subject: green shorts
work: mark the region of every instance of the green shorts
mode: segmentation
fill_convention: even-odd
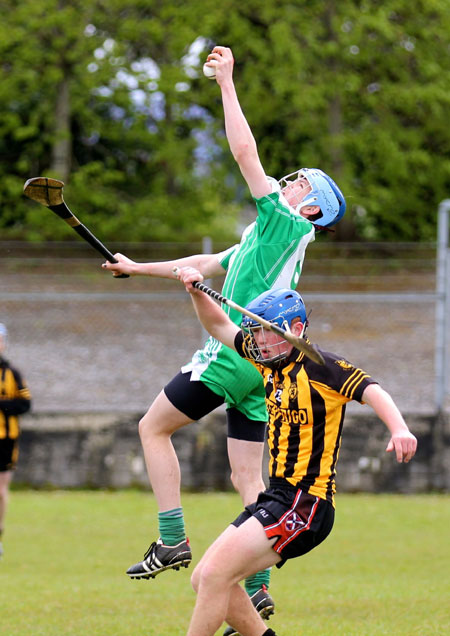
[[[205,349],[196,352],[191,363],[182,368],[183,372],[191,371],[193,379],[200,380],[215,393],[224,397],[227,408],[235,408],[244,414],[248,419],[260,421],[267,421],[268,417],[265,402],[265,392],[262,377],[258,370],[249,362],[243,359],[234,351],[223,346],[213,355],[208,355]]]

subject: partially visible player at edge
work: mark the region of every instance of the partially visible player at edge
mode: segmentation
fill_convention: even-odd
[[[207,278],[226,274],[222,293],[242,306],[263,291],[276,287],[296,287],[301,273],[306,247],[314,239],[316,228],[334,225],[345,213],[345,200],[339,188],[329,176],[317,169],[300,169],[278,181],[267,176],[261,164],[255,140],[240,106],[233,81],[233,55],[229,48],[216,46],[206,60],[208,64],[215,67],[216,80],[221,90],[227,139],[232,153],[256,203],[257,219],[244,231],[240,243],[219,254],[191,256],[173,261],[154,263],[136,263],[120,254],[114,254],[120,263],[104,263],[103,267],[117,274],[141,275],[174,278],[173,267],[194,266]],[[130,568],[127,573],[134,578],[148,578],[168,568],[188,565],[191,559],[191,549],[186,538],[180,494],[180,472],[178,460],[171,442],[172,433],[186,424],[200,419],[223,403],[227,404],[228,448],[232,483],[240,494],[244,504],[250,503],[264,487],[261,465],[267,418],[263,385],[259,374],[251,365],[211,337],[204,346],[157,397],[138,425],[149,477],[158,504],[160,539],[151,545],[143,560]],[[267,593],[270,571],[263,571],[246,582],[246,588],[254,603],[264,615],[273,613],[273,601]],[[231,320],[240,325],[241,314],[227,308]]]
[[[14,367],[3,356],[6,349],[8,333],[5,325],[0,322],[0,559],[3,555],[3,547],[2,540],[9,497],[9,486],[18,461],[20,429],[18,416],[30,410],[31,406],[31,397],[30,392],[20,372]]]
[[[319,545],[330,533],[334,520],[335,474],[341,440],[346,404],[352,400],[368,404],[385,424],[391,435],[386,451],[394,451],[398,462],[409,462],[416,452],[417,442],[389,394],[365,372],[338,355],[323,351],[325,366],[313,363],[279,335],[267,331],[255,320],[243,317],[241,330],[210,297],[192,288],[192,281],[201,280],[199,272],[187,266],[178,274],[191,295],[198,317],[210,334],[251,362],[263,377],[269,418],[268,436],[269,456],[269,486],[219,537],[208,549],[194,570],[192,581],[197,597],[187,636],[213,636],[225,620],[243,636],[275,636],[275,632],[266,626],[238,582],[261,569],[273,566],[282,567],[286,560],[303,555]],[[246,306],[253,313],[301,337],[305,337],[306,311],[301,295],[291,288],[265,291]]]

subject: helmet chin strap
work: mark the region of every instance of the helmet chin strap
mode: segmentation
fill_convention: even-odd
[[[285,330],[288,334],[292,334],[292,332],[288,323],[286,319],[283,320],[283,325],[282,325]],[[302,334],[300,336],[303,334],[303,328],[302,330]]]
[[[317,205],[317,197],[309,197],[307,196],[306,198],[302,200],[299,204],[298,203],[294,209],[295,209],[296,213],[300,214],[301,209],[304,207],[313,206]]]
[[[288,323],[286,319],[283,322],[283,327],[287,333],[292,334],[292,332]],[[305,321],[302,326],[302,329],[300,334],[298,334],[298,337],[301,338],[304,336],[305,330],[307,325],[307,321]]]

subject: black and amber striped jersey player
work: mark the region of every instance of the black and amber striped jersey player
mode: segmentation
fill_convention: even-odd
[[[251,603],[243,604],[239,581],[263,569],[275,565],[278,569],[289,559],[304,555],[322,543],[331,531],[334,521],[335,474],[341,440],[346,404],[353,399],[367,403],[386,425],[391,435],[386,451],[395,451],[397,462],[409,462],[416,452],[417,442],[389,394],[366,373],[339,356],[323,351],[324,365],[313,362],[286,340],[285,334],[290,330],[300,349],[308,352],[297,339],[303,337],[307,322],[305,306],[299,293],[290,289],[275,289],[262,293],[246,306],[241,331],[211,298],[194,287],[192,283],[201,279],[201,275],[193,267],[180,268],[178,276],[190,294],[197,314],[206,330],[214,337],[256,366],[263,377],[269,418],[269,486],[257,496],[216,540],[197,565],[192,577],[192,582],[199,595],[189,633],[198,634],[200,627],[210,619],[210,607],[220,607],[224,594],[228,593],[228,615],[223,611],[209,630],[202,630],[204,636],[212,634],[222,617],[241,621],[240,633],[269,633],[262,621],[255,622],[255,613]],[[267,328],[267,321],[278,327],[273,330]]]
[[[192,296],[194,306],[203,325],[211,335],[236,351],[258,368],[263,377],[269,418],[268,431],[268,442],[270,454],[269,473],[271,486],[293,486],[334,505],[336,467],[341,441],[346,404],[352,400],[368,404],[386,425],[392,436],[385,450],[394,451],[399,462],[409,462],[415,453],[417,441],[410,432],[392,398],[370,375],[341,356],[320,350],[324,360],[324,365],[317,364],[291,345],[280,335],[264,328],[255,319],[244,316],[241,330],[230,324],[222,310],[205,295],[194,291],[192,280],[198,280],[198,272],[191,267],[180,271],[180,278]],[[307,324],[306,310],[299,292],[284,288],[263,292],[245,308],[257,316],[297,335],[304,337]]]
[[[268,442],[270,455],[269,474],[272,486],[279,480],[283,480],[311,494],[334,503],[336,465],[340,447],[346,404],[353,399],[362,403],[362,394],[368,385],[375,382],[369,375],[343,358],[332,353],[321,351],[325,364],[320,366],[295,349],[285,358],[268,366],[254,359],[257,355],[251,334],[244,336],[242,331],[236,334],[235,346],[238,353],[255,364],[263,376],[266,393],[266,403],[269,415]]]

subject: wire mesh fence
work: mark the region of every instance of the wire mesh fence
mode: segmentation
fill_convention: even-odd
[[[0,243],[0,321],[8,325],[10,337],[7,355],[24,373],[33,394],[35,411],[144,411],[165,384],[203,343],[205,335],[194,314],[189,297],[178,282],[145,278],[116,280],[100,269],[100,263],[83,244],[35,246]],[[310,313],[309,338],[323,348],[340,354],[366,370],[388,390],[405,413],[433,413],[435,391],[435,247],[431,245],[394,245],[362,246],[320,244],[309,249],[299,289]],[[119,250],[138,260],[162,260],[201,251],[201,245],[172,244],[153,246],[114,246],[113,251]],[[220,290],[222,280],[214,279],[211,286]],[[214,252],[226,246],[216,245]]]

